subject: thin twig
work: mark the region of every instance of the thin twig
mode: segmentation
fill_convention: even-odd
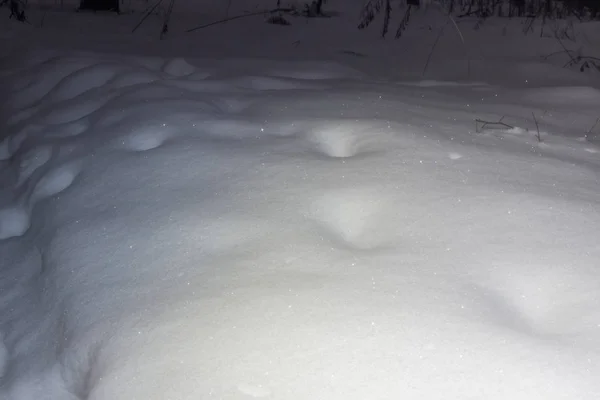
[[[231,17],[226,18],[206,24],[192,28],[186,30],[187,33],[191,32],[208,27],[226,22],[237,19],[253,16],[259,15],[270,14],[278,12],[290,12],[294,10],[291,8],[277,8],[270,10],[263,10],[258,12],[248,13]]]
[[[173,8],[174,6],[175,0],[170,0],[170,2],[164,19],[163,26],[161,30],[160,39],[162,40],[168,32],[168,26]]]
[[[44,26],[45,19],[46,17],[47,11],[46,9],[42,15],[42,17],[40,23],[40,28],[43,28]]]
[[[470,58],[468,53],[468,49],[465,42],[464,37],[457,24],[450,14],[447,14],[449,19],[453,24],[458,33],[461,40],[464,48],[465,48],[465,52],[467,56],[467,63],[468,69],[467,73],[468,73],[467,77],[470,78]]]
[[[543,60],[546,60],[555,55],[561,54],[564,53],[571,53],[574,51],[570,50],[558,50],[560,51],[553,52],[542,57]]]
[[[441,13],[448,17],[449,21],[452,22],[459,35],[465,49],[465,52],[467,56],[467,73],[470,78],[470,59],[464,38],[456,22],[452,17],[450,13],[446,13],[439,5],[439,9]],[[442,34],[445,27],[448,23],[448,20],[441,28],[431,49],[422,73],[423,77],[424,76],[434,51],[440,39]]]
[[[438,43],[440,39],[444,29],[447,24],[447,23],[443,26],[442,26],[430,51],[424,67],[422,72],[422,76],[425,76],[426,71],[430,62],[431,58]]]
[[[148,11],[147,11],[143,17],[135,27],[133,28],[132,33],[134,33],[143,23],[154,11],[162,2],[164,0],[158,0],[156,4]]]
[[[572,65],[573,64],[577,64],[577,62],[573,56],[572,57],[571,53],[566,47],[557,35],[555,33],[555,37],[563,49],[568,55],[570,57]]]
[[[227,3],[225,14],[225,17],[228,18],[229,14],[229,12],[231,4],[231,0],[228,0]]]
[[[591,134],[592,132],[598,124],[600,121],[600,117],[598,118],[597,118],[593,126],[588,130],[587,135]]]
[[[542,18],[542,24],[540,33],[540,37],[543,37],[544,31],[546,20],[546,14],[545,12]]]
[[[539,125],[536,117],[533,111],[532,114],[536,127],[537,131],[537,135],[536,136],[538,140],[538,142],[541,142],[541,133],[540,135]]]
[[[533,23],[535,22],[536,16],[531,16],[530,18],[529,16],[525,22],[527,24],[523,30],[523,32],[526,36],[530,30],[533,32]]]
[[[496,125],[509,129],[514,129],[514,127],[510,125],[503,122],[502,121],[504,117],[504,115],[499,121],[495,122],[487,121],[479,119],[475,119],[476,125],[476,132],[478,133],[482,131],[486,126],[491,125]],[[479,124],[483,124],[482,125],[480,129]]]

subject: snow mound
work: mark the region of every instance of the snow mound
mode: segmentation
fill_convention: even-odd
[[[95,64],[94,62],[85,57],[73,58],[66,58],[57,56],[34,66],[33,69],[44,70],[44,74],[22,74],[14,73],[15,79],[12,86],[11,99],[11,104],[17,107],[32,106],[46,96],[65,79],[69,80],[69,77],[74,73],[76,77],[78,71],[82,71]]]
[[[308,131],[308,135],[309,139],[319,151],[328,156],[336,158],[346,158],[355,156],[361,153],[366,153],[384,148],[386,139],[386,132],[389,139],[391,129],[390,124],[382,121],[335,120],[331,120],[321,124],[317,124]]]
[[[0,210],[0,240],[23,235],[26,232],[30,225],[30,218],[28,213],[22,208],[13,207],[11,208]]]
[[[20,157],[17,185],[20,185],[27,181],[35,171],[45,165],[50,159],[52,155],[52,147],[48,145],[43,145],[34,148],[23,154],[21,158]]]
[[[190,64],[185,60],[180,58],[176,58],[165,63],[164,68],[163,66],[163,71],[168,74],[177,77],[182,77],[190,75],[196,72],[196,68]]]
[[[60,167],[49,170],[45,175],[40,178],[30,196],[30,202],[33,204],[45,198],[53,196],[65,190],[72,184],[79,172],[79,168],[75,162],[74,164],[61,165]]]
[[[116,77],[123,68],[121,65],[107,64],[97,64],[86,67],[71,73],[56,84],[48,94],[50,101],[61,101],[75,98],[81,94],[87,92],[92,89],[102,86]]]

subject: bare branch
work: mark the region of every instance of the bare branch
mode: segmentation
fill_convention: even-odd
[[[164,0],[159,0],[149,9],[145,13],[143,17],[133,29],[132,32],[133,34],[143,23],[155,10],[162,2]]]
[[[476,125],[476,132],[479,133],[485,129],[485,128],[490,126],[494,127],[498,127],[506,129],[514,129],[514,127],[510,125],[503,122],[504,116],[497,121],[496,122],[488,121],[480,119],[475,119]],[[481,126],[478,125],[481,124]]]
[[[538,142],[542,142],[541,136],[539,128],[539,125],[536,117],[533,111],[532,114],[536,127],[537,131],[537,135],[536,136],[538,140]]]
[[[600,117],[598,118],[597,118],[593,126],[588,130],[587,135],[591,134],[600,121]]]

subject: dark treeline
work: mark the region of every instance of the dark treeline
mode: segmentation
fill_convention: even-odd
[[[582,20],[589,19],[600,19],[600,0],[442,0],[441,3],[453,14],[461,16],[468,16],[489,17],[493,16],[508,17],[536,17],[565,18],[570,16],[574,16]],[[407,1],[410,5],[411,0]]]

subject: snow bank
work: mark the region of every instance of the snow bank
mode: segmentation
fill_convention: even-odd
[[[12,74],[12,114],[2,148],[1,179],[12,195],[3,194],[0,215],[0,272],[0,399],[241,399],[250,398],[307,399],[442,399],[533,400],[590,399],[598,397],[600,296],[598,226],[600,222],[597,154],[585,150],[595,146],[550,131],[542,145],[526,130],[519,136],[507,131],[473,132],[473,115],[487,110],[487,102],[465,102],[483,96],[478,86],[422,83],[411,87],[371,81],[330,64],[285,70],[267,63],[241,74],[239,65],[214,71],[209,62],[61,54],[22,66]],[[498,99],[491,90],[483,97]]]

